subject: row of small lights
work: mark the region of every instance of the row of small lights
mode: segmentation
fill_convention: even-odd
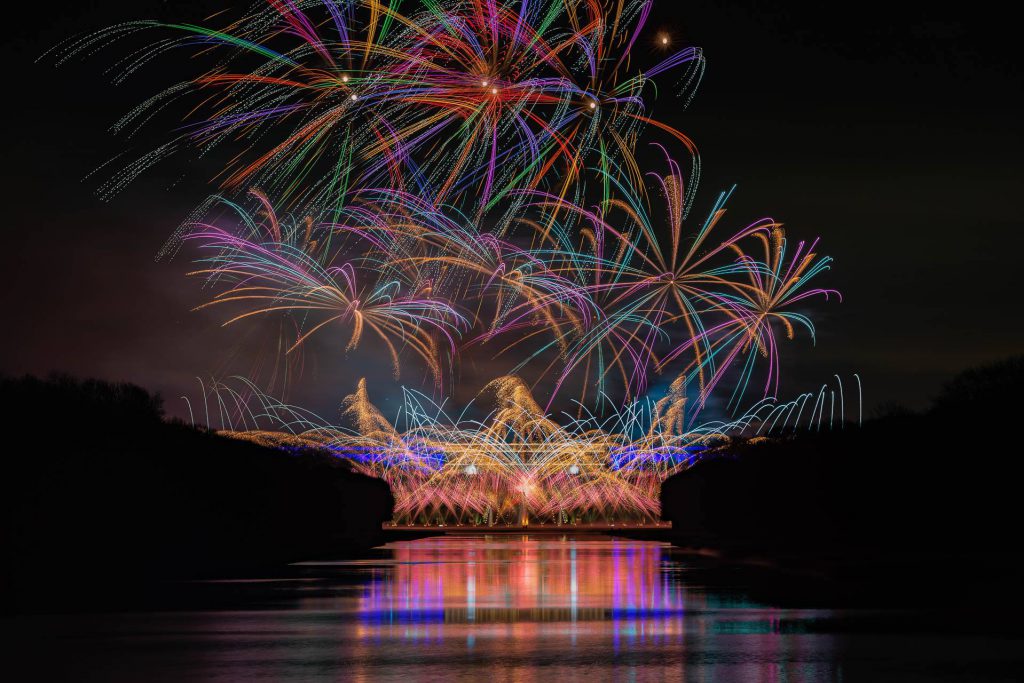
[[[471,476],[478,473],[478,469],[475,464],[470,464],[464,468],[464,473]],[[579,474],[580,470],[579,465],[573,464],[568,469],[569,473],[573,475]]]
[[[534,525],[539,527],[550,526],[562,527],[569,526],[591,527],[616,526],[616,522],[599,523],[585,522],[581,523],[575,522],[567,522],[563,524],[552,524],[544,522],[540,522]],[[509,527],[518,528],[522,526],[521,524],[513,524],[507,522],[503,524],[498,523],[486,525],[481,524],[465,525],[462,523],[455,523],[456,527],[470,526],[474,528]],[[408,528],[413,527],[430,528],[452,526],[441,523],[436,525],[430,524],[417,524],[413,523],[400,525],[395,522],[391,522],[390,527],[400,527]],[[671,524],[666,522],[658,521],[653,522],[644,522],[638,525],[630,525],[628,523],[624,526],[636,528],[636,526],[648,527],[656,527],[671,528]]]
[[[351,78],[347,75],[343,75],[340,80],[344,83],[348,83]],[[593,110],[597,108],[597,103],[593,101],[589,101],[589,108]],[[499,93],[499,88],[491,86],[491,94],[496,95]],[[354,92],[350,96],[351,100],[355,101],[359,98]],[[482,87],[487,87],[489,83],[488,79],[481,82]]]

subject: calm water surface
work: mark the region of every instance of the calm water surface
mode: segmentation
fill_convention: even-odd
[[[389,544],[368,560],[304,563],[271,578],[179,584],[168,588],[167,603],[158,610],[92,614],[22,616],[3,620],[8,658],[37,679],[153,681],[158,680],[533,681],[646,681],[1017,680],[1024,654],[1021,640],[931,632],[925,619],[907,621],[898,614],[787,608],[754,602],[701,565],[701,559],[680,554],[666,544],[601,537],[441,537]]]

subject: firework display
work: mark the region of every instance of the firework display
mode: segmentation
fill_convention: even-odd
[[[817,242],[789,241],[780,223],[766,218],[728,230],[725,191],[702,218],[692,211],[700,166],[696,148],[684,134],[653,117],[654,78],[671,73],[670,91],[687,101],[701,78],[704,57],[696,47],[667,53],[669,38],[645,36],[651,0],[269,0],[220,28],[146,21],[124,23],[70,44],[63,59],[153,31],[161,38],[131,53],[121,66],[123,77],[184,50],[208,69],[162,91],[127,114],[115,127],[130,132],[184,106],[175,137],[115,173],[101,191],[113,192],[168,155],[192,150],[200,157],[227,156],[215,179],[219,193],[197,209],[168,246],[169,252],[189,244],[214,296],[199,307],[225,311],[225,324],[276,315],[289,321],[281,352],[291,355],[313,337],[332,337],[346,353],[371,340],[387,354],[396,379],[409,363],[432,378],[434,397],[449,395],[459,375],[458,359],[469,351],[513,358],[515,374],[494,380],[484,390],[495,406],[487,421],[428,417],[421,394],[406,389],[406,429],[398,430],[371,404],[365,380],[343,405],[344,430],[274,402],[252,384],[217,399],[221,410],[272,420],[272,433],[243,417],[236,435],[269,443],[327,448],[390,484],[396,496],[396,519],[408,522],[489,523],[499,520],[657,519],[657,491],[664,478],[754,423],[769,431],[799,423],[808,399],[779,405],[781,344],[802,329],[814,338],[807,301],[839,294],[813,284],[831,262],[817,253]],[[724,388],[731,420],[706,423],[700,413]],[[558,423],[547,415],[559,397],[578,407]],[[824,421],[825,399],[821,392],[808,421]],[[530,386],[516,374],[545,379]],[[829,424],[836,414],[832,391]]]

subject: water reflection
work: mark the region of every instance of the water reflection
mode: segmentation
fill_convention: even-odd
[[[600,537],[505,536],[443,537],[390,544],[370,560],[306,563],[273,577],[171,585],[162,590],[159,604],[119,612],[7,617],[0,620],[6,673],[15,672],[11,680],[274,680],[567,682],[692,680],[699,681],[999,680],[1020,668],[1021,638],[954,637],[929,631],[930,614],[909,624],[881,613],[865,623],[862,613],[837,610],[803,610],[756,604],[728,586],[728,571],[674,553],[666,544]],[[972,659],[986,664],[965,669],[960,663]]]
[[[375,574],[360,600],[361,621],[368,636],[394,625],[416,624],[424,634],[439,633],[457,625],[518,624],[534,630],[542,623],[607,622],[610,633],[647,635],[681,633],[685,602],[679,585],[664,568],[661,545],[604,539],[497,538],[438,538],[391,546],[396,561],[392,569]],[[587,624],[577,625],[575,632],[589,631]],[[471,630],[484,634],[490,629],[480,628]]]
[[[442,537],[390,545],[391,566],[371,570],[371,579],[358,597],[352,676],[359,681],[407,675],[447,680],[458,675],[517,681],[579,680],[610,677],[625,680],[678,679],[702,672],[699,680],[815,680],[833,671],[828,639],[816,639],[813,657],[800,657],[800,635],[780,631],[780,610],[752,604],[735,595],[714,594],[684,585],[682,568],[670,560],[666,544],[601,537],[583,538],[493,536],[476,538]],[[420,670],[410,674],[400,669],[415,660]],[[801,618],[801,612],[791,610],[785,615],[788,622]]]

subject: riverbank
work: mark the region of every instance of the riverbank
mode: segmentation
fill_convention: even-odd
[[[131,385],[57,378],[49,380],[2,378],[0,384],[3,434],[27,437],[8,451],[0,480],[3,510],[0,551],[0,598],[4,611],[51,609],[141,596],[162,580],[244,575],[312,557],[357,555],[382,542],[381,524],[392,517],[393,499],[385,482],[357,474],[336,458],[317,453],[266,448],[163,419],[160,398]]]
[[[1017,541],[1020,504],[1013,431],[1017,397],[1024,386],[1024,361],[1018,358],[962,373],[951,381],[929,410],[919,413],[896,409],[863,423],[838,425],[827,431],[804,433],[754,442],[737,442],[696,466],[669,478],[662,487],[663,517],[673,523],[672,542],[683,547],[708,548],[739,565],[766,567],[804,599],[855,605],[933,604],[942,593],[942,604],[982,608],[989,604],[1024,606],[1024,592],[1018,583],[1023,554]]]
[[[536,523],[525,524],[463,525],[408,525],[389,523],[383,524],[383,530],[387,533],[398,533],[402,532],[415,533],[458,535],[503,534],[550,534],[561,535],[577,533],[605,533],[609,534],[639,532],[669,532],[672,527],[671,523],[665,522],[630,523],[593,523],[565,524]]]

